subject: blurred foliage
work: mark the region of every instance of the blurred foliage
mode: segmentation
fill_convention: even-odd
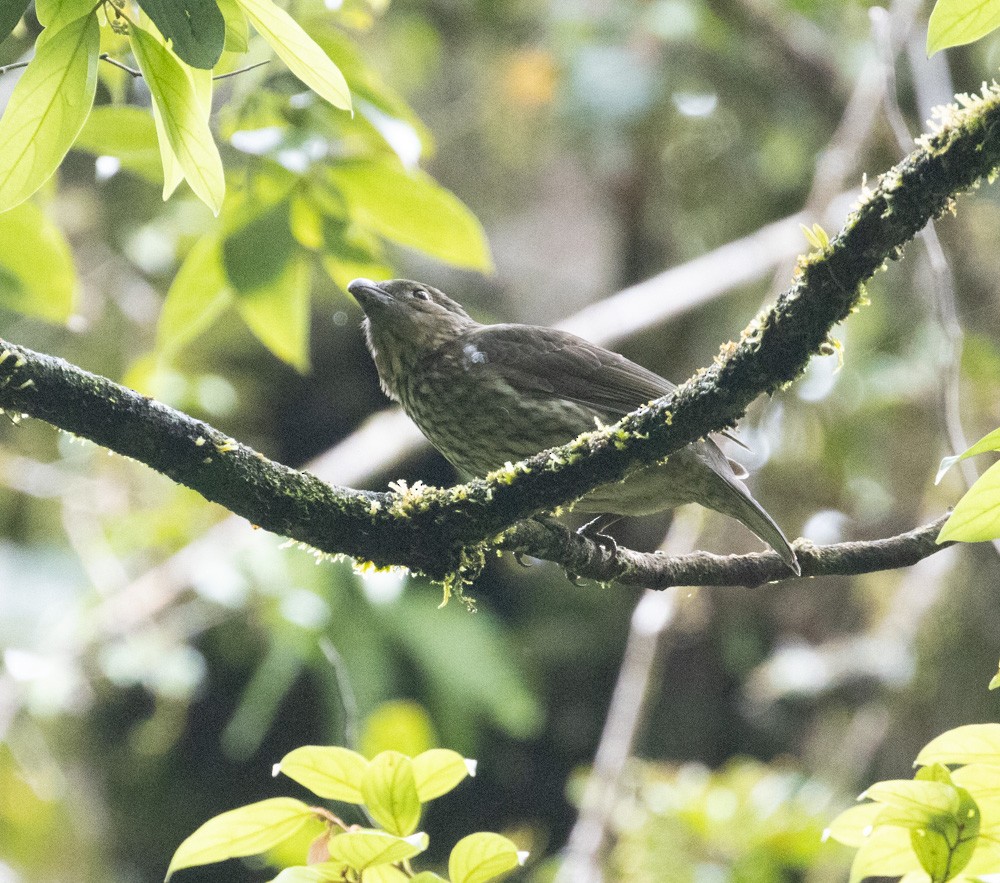
[[[822,836],[837,802],[828,786],[779,761],[770,766],[738,757],[714,772],[699,764],[668,765],[637,761],[630,768],[624,794],[614,812],[616,843],[608,862],[609,877],[621,883],[641,883],[666,879],[662,869],[670,867],[670,881],[690,883],[708,879],[728,883],[782,883],[792,879],[813,882],[843,880],[847,865],[844,851],[822,843]]]
[[[0,327],[6,337],[139,387],[283,461],[299,465],[345,438],[385,403],[357,326],[361,315],[341,288],[352,275],[422,277],[454,294],[481,319],[553,322],[609,293],[798,211],[862,67],[875,56],[866,5],[854,2],[702,0],[509,0],[296,3],[293,15],[346,75],[355,116],[316,99],[255,37],[223,54],[222,64],[271,63],[216,83],[212,128],[228,177],[219,219],[182,186],[164,203],[162,163],[146,85],[107,63],[99,64],[95,108],[54,178],[0,221]],[[539,859],[561,849],[575,812],[564,791],[571,771],[592,761],[635,602],[634,593],[572,585],[554,568],[497,560],[474,590],[480,609],[437,608],[440,592],[398,574],[355,574],[348,564],[324,564],[244,525],[164,478],[30,420],[0,430],[0,880],[159,881],[177,844],[213,814],[274,795],[270,766],[299,744],[344,744],[369,754],[386,746],[384,727],[444,746],[481,759],[476,783],[433,803],[425,819],[431,862],[443,868],[456,831],[501,830]],[[997,667],[996,550],[986,544],[939,554],[912,571],[690,594],[665,650],[638,751],[648,759],[615,821],[614,869],[642,874],[646,846],[662,837],[716,875],[756,866],[786,881],[847,867],[847,850],[817,844],[835,810],[816,795],[854,795],[872,780],[909,776],[911,759],[933,735],[963,723],[997,718],[997,695],[981,689]],[[966,433],[974,440],[999,425],[997,189],[985,186],[938,225],[955,278],[953,303],[939,291],[919,242],[869,286],[870,304],[838,331],[844,356],[817,360],[796,386],[754,409],[741,428],[756,494],[788,532],[820,542],[895,534],[954,504],[964,490],[960,466],[934,486],[936,463],[952,453],[942,403],[954,358]],[[791,264],[775,277],[731,292],[620,345],[627,355],[676,380],[709,361],[791,274]],[[899,105],[915,132],[927,114],[920,97],[929,76],[941,98],[977,87],[1000,62],[1000,42],[994,36],[946,55],[952,78],[899,63]],[[897,159],[899,146],[881,121],[840,183],[850,190]],[[428,453],[368,480],[451,481],[448,465]],[[756,549],[752,536],[707,516],[698,545],[724,552]],[[0,47],[0,66],[22,60],[41,31],[32,6]],[[233,863],[183,872],[189,881],[268,880],[265,866]],[[483,221],[496,270],[489,278],[442,264],[461,250],[485,268],[472,213]],[[728,845],[700,783],[719,792],[747,829]],[[618,536],[640,549],[660,543],[666,520],[626,522]],[[374,174],[411,187],[405,199],[367,203]],[[959,354],[948,327],[951,307],[966,331]],[[772,813],[754,812],[758,794],[783,796]],[[128,53],[103,27],[101,51]],[[682,813],[663,806],[662,794],[691,801]],[[3,100],[18,74],[0,77]],[[192,574],[174,588],[173,568]]]

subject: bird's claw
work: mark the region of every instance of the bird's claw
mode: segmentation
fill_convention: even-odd
[[[519,552],[514,552],[513,556],[518,564],[523,567],[527,569],[533,566],[531,562],[525,560],[525,553]]]
[[[578,528],[576,532],[580,536],[591,541],[600,547],[609,557],[613,558],[617,555],[619,547],[615,539],[603,530],[618,519],[614,518],[610,520],[608,516],[601,515]]]

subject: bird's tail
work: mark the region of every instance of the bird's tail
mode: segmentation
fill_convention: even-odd
[[[801,574],[801,569],[794,550],[782,531],[773,519],[751,494],[739,475],[734,470],[732,464],[712,442],[708,442],[702,450],[719,481],[707,504],[712,508],[740,521],[776,552],[797,576]]]
[[[739,520],[777,553],[797,576],[801,574],[801,569],[794,550],[778,525],[762,506],[757,502],[743,483],[737,479],[735,483],[728,483],[731,490],[723,504],[717,507],[720,511]]]

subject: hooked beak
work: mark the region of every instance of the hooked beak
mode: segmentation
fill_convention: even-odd
[[[370,314],[372,309],[384,308],[392,303],[394,299],[375,282],[365,278],[358,278],[349,283],[347,290],[357,301],[366,314]]]

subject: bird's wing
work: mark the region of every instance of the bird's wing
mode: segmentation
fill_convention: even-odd
[[[481,362],[500,372],[510,385],[519,391],[571,401],[592,409],[602,419],[617,419],[676,388],[674,384],[618,354],[597,346],[569,333],[542,327],[530,327],[530,335],[524,325],[499,324],[486,326],[471,333],[465,339],[465,346],[473,348]]]
[[[570,333],[540,326],[527,326],[533,333],[525,335],[526,326],[511,324],[484,325],[463,339],[481,353],[485,361],[501,372],[514,388],[568,400],[592,409],[600,419],[613,421],[677,388],[675,384],[616,353],[593,344]],[[750,449],[732,433],[718,433],[744,449]],[[746,469],[732,460],[738,476],[746,477]]]

